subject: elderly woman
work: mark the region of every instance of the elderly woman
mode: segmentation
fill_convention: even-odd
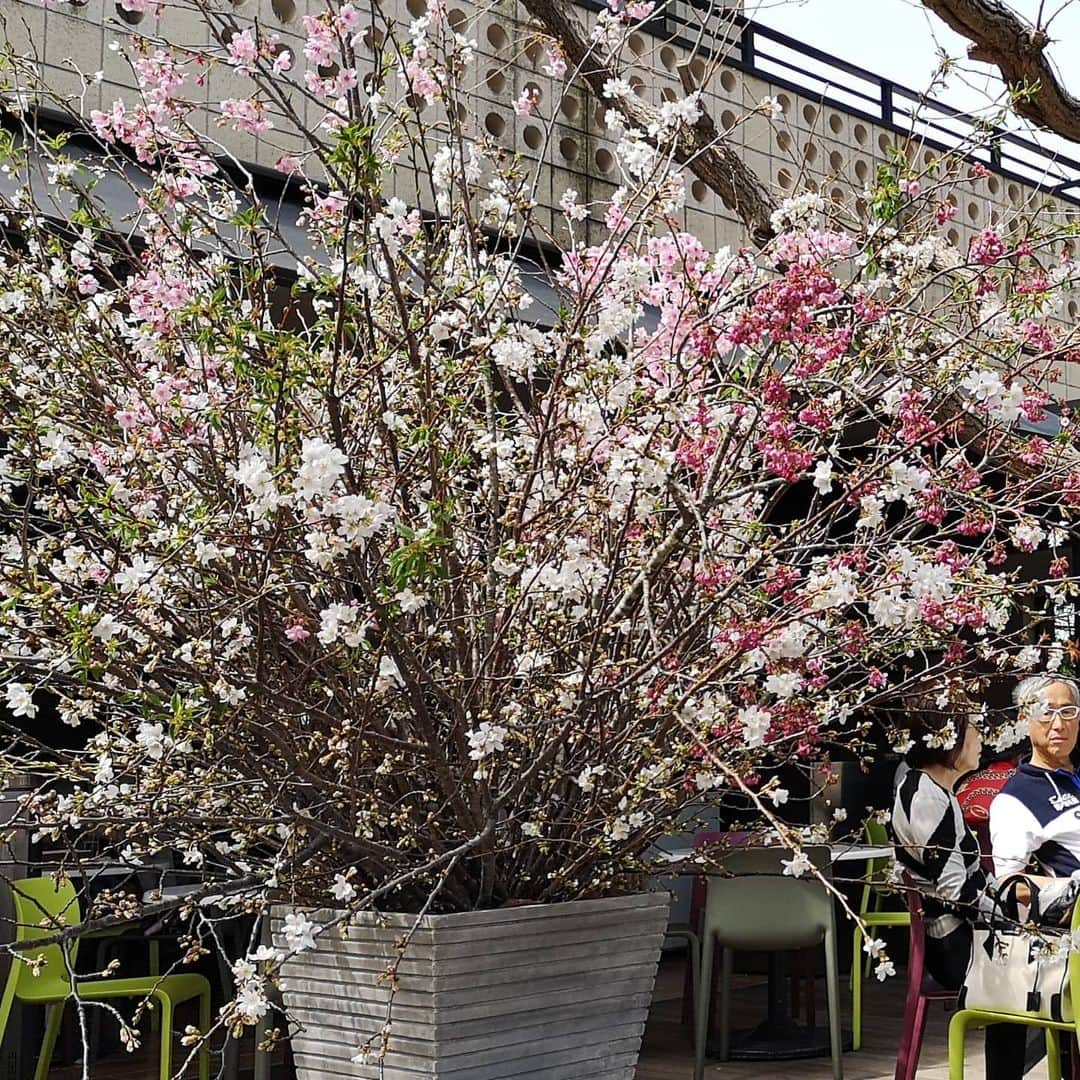
[[[1073,679],[1056,675],[1039,675],[1022,680],[1013,694],[1021,720],[1026,722],[1031,745],[1030,759],[1021,762],[1016,773],[1005,783],[990,806],[990,833],[995,872],[999,878],[1034,867],[1044,874],[1066,878],[1080,870],[1080,778],[1072,761],[1080,727],[1080,689]]]

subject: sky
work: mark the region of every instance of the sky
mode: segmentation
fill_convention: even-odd
[[[758,21],[917,91],[925,90],[936,67],[939,49],[963,63],[963,68],[934,96],[960,109],[977,109],[986,102],[985,91],[989,84],[1000,90],[1000,83],[990,78],[991,67],[966,60],[967,42],[916,0],[744,0],[745,11]],[[1034,22],[1041,8],[1045,18],[1053,16],[1049,29],[1053,41],[1047,52],[1066,76],[1065,85],[1080,96],[1080,76],[1074,59],[1080,52],[1080,0],[1009,0],[1013,9]],[[1080,146],[1040,136],[1041,145],[1058,146],[1071,156],[1080,158]]]

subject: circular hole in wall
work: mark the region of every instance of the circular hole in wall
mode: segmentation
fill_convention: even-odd
[[[689,64],[689,72],[695,86],[700,87],[703,85],[706,73],[706,66],[704,60],[700,57],[694,57]]]
[[[455,8],[449,11],[447,18],[449,25],[454,32],[464,34],[468,26],[469,19],[467,13],[461,9]]]
[[[1020,186],[1014,183],[1010,183],[1007,189],[1008,199],[1014,203],[1019,203],[1021,199],[1021,191]]]
[[[869,167],[867,161],[863,159],[859,159],[855,162],[854,169],[855,175],[860,182],[865,182],[869,174]]]
[[[810,104],[808,104],[803,107],[802,113],[805,121],[809,126],[815,124],[818,115],[818,111],[816,107]]]
[[[543,91],[537,83],[531,81],[526,83],[524,89],[529,92],[535,104],[539,104],[543,99]]]
[[[730,110],[724,110],[721,114],[721,125],[723,130],[730,130],[734,128],[737,119],[735,113]]]
[[[866,127],[862,124],[856,124],[853,129],[853,133],[856,141],[859,145],[866,145],[869,138],[869,133]]]
[[[580,112],[580,103],[577,98],[569,95],[565,95],[560,102],[560,110],[566,117],[572,120],[576,119]]]
[[[785,130],[777,132],[777,142],[780,149],[784,151],[790,151],[792,144],[792,138],[789,132]]]
[[[1067,306],[1069,318],[1074,321],[1077,319],[1078,313],[1080,313],[1080,309],[1075,301],[1070,301]]]
[[[781,169],[777,175],[777,181],[780,187],[785,190],[791,190],[793,186],[793,179],[790,173],[786,169]]]
[[[702,180],[694,180],[691,184],[691,194],[694,200],[700,203],[706,199],[708,192],[708,187]]]
[[[505,120],[498,113],[490,112],[485,116],[485,127],[489,134],[496,137],[501,136],[504,132],[506,127]]]
[[[530,63],[534,66],[536,66],[544,52],[544,47],[541,42],[537,40],[532,40],[526,46],[524,52]]]
[[[969,202],[967,209],[967,216],[970,221],[974,222],[978,221],[980,214],[980,208],[978,204],[974,202]]]
[[[145,12],[126,10],[118,1],[115,5],[115,10],[119,18],[130,25],[136,25],[142,21],[145,16]]]
[[[646,86],[643,80],[637,76],[631,76],[629,82],[634,93],[640,98],[644,98],[646,95]]]
[[[891,137],[886,133],[882,133],[877,140],[879,149],[884,153],[888,153],[893,147],[893,143]]]
[[[843,132],[845,124],[844,119],[840,114],[834,112],[829,114],[829,125],[830,129],[833,133],[838,135]]]
[[[830,169],[835,172],[841,172],[844,166],[844,156],[840,151],[836,150],[830,153],[829,158]]]
[[[646,44],[642,36],[636,33],[631,33],[627,41],[628,47],[633,54],[639,57],[643,55],[646,50]]]
[[[729,70],[725,70],[721,73],[720,80],[721,86],[726,93],[733,93],[737,86],[737,79],[734,73]]]
[[[960,237],[958,231],[954,228],[948,230],[947,234],[947,238],[954,247],[959,247]]]
[[[543,136],[541,130],[534,125],[527,125],[524,129],[522,134],[523,140],[529,149],[535,151],[539,151],[543,143]]]
[[[929,166],[933,164],[936,160],[936,156],[933,151],[928,149],[923,152],[923,161],[924,165]]]
[[[578,157],[579,151],[579,146],[576,140],[570,137],[565,137],[560,140],[559,147],[561,156],[567,161],[572,162]]]
[[[363,36],[363,41],[369,50],[376,50],[381,48],[385,40],[385,35],[383,31],[376,27],[368,27]],[[282,49],[286,46],[281,45]]]
[[[989,190],[991,194],[996,195],[1001,191],[1001,183],[999,178],[995,176],[990,176],[987,181]]]
[[[506,33],[498,23],[492,23],[488,28],[486,34],[489,43],[497,52],[502,50],[508,45],[508,39]]]
[[[665,45],[660,49],[660,59],[664,68],[669,71],[674,71],[676,67],[678,59],[676,52],[671,46]]]
[[[814,162],[818,156],[818,148],[816,144],[812,142],[807,142],[803,147],[803,158],[808,162]]]
[[[844,204],[845,195],[843,190],[835,186],[831,191],[830,195],[831,199],[835,204],[840,205]]]
[[[406,8],[410,15],[417,19],[426,13],[426,5],[425,0],[406,0]]]
[[[289,22],[296,16],[296,5],[294,0],[271,0],[271,8],[273,13],[278,20],[282,22]]]
[[[505,87],[506,83],[506,79],[502,72],[493,68],[487,74],[485,81],[488,88],[496,95],[501,94]]]
[[[789,97],[785,94],[781,93],[776,96],[776,100],[784,114],[788,114],[790,112],[791,102]]]
[[[610,172],[614,166],[614,158],[611,152],[603,148],[596,150],[595,158],[596,164],[599,170],[604,173]]]

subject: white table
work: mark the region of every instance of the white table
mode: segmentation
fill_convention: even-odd
[[[874,845],[852,842],[850,843],[834,843],[828,845],[833,863],[862,861],[881,858],[893,858],[895,849],[890,845]],[[666,850],[659,850],[654,854],[657,862],[676,864],[693,861],[697,857],[704,855],[709,851],[709,847],[699,848],[682,846]],[[775,844],[770,846],[779,847],[783,845]]]

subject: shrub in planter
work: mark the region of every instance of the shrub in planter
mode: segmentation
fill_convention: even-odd
[[[765,766],[819,762],[835,743],[859,750],[874,706],[899,689],[910,657],[949,687],[1062,659],[1040,627],[1075,589],[1065,552],[1080,490],[1070,428],[1047,440],[1018,430],[1044,417],[1053,364],[1073,347],[1053,308],[1073,277],[1052,222],[1032,223],[1019,246],[988,230],[966,254],[949,245],[933,184],[965,182],[946,158],[921,190],[902,163],[882,169],[868,222],[846,220],[811,192],[782,204],[763,249],[712,250],[685,229],[678,152],[702,113],[697,93],[652,112],[612,85],[610,129],[623,182],[593,205],[567,189],[553,236],[535,209],[531,171],[475,129],[475,34],[434,2],[407,32],[383,11],[333,5],[305,19],[301,48],[200,4],[213,44],[198,49],[135,37],[120,43],[141,93],[82,117],[76,100],[50,99],[73,127],[58,131],[31,68],[8,56],[5,77],[26,90],[5,157],[1,272],[0,635],[12,732],[4,767],[48,774],[21,811],[40,837],[73,855],[92,839],[102,857],[142,867],[164,850],[211,878],[203,890],[254,914],[296,906],[269,946],[236,963],[237,994],[216,1024],[273,1026],[266,990],[286,955],[320,954],[322,936],[382,925],[370,912],[406,914],[430,950],[465,912],[492,927],[545,914],[531,907],[636,894],[649,848],[703,799],[784,802]],[[287,145],[273,191],[227,152],[234,134]],[[89,909],[87,927],[110,926],[142,909],[142,897],[103,895]],[[161,901],[191,918],[192,958],[215,943],[212,915],[188,898]],[[41,744],[34,733],[50,710],[86,736],[74,751]],[[630,21],[608,13],[591,47],[612,68]],[[553,101],[535,120],[550,125],[564,76],[557,43],[547,42]],[[532,298],[530,282],[541,270],[558,295],[557,311]],[[384,1025],[390,1051],[402,1030],[390,1000]],[[200,86],[215,87],[212,138]],[[303,204],[300,222],[287,219],[281,196]]]

